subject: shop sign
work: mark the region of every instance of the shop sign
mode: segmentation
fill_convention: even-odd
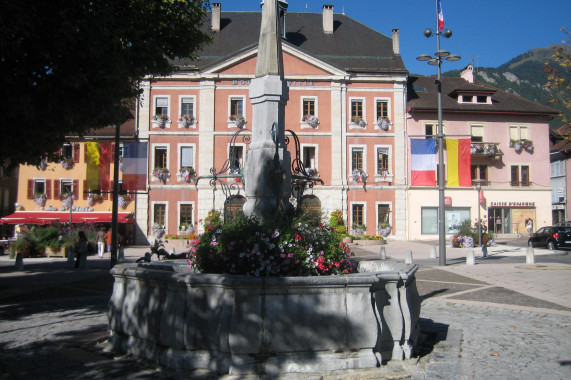
[[[535,202],[490,202],[490,207],[535,207]]]

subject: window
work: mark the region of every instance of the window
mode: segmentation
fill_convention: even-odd
[[[167,147],[155,147],[154,150],[154,168],[158,168],[162,169],[164,168],[168,168],[167,161]]]
[[[315,101],[314,99],[310,99],[304,98],[302,102],[303,104],[303,116],[310,115],[316,115],[315,110]]]
[[[230,115],[239,115],[243,116],[244,115],[243,110],[243,99],[241,98],[231,98],[230,101]]]
[[[155,100],[155,115],[168,115],[169,112],[168,107],[168,97],[156,97]]]
[[[477,103],[487,103],[488,99],[488,97],[486,96],[477,96]]]
[[[153,223],[161,225],[166,227],[166,204],[162,203],[156,203],[154,204],[153,205]]]
[[[194,116],[194,99],[189,97],[185,97],[181,98],[181,115]]]
[[[526,140],[529,138],[528,135],[528,130],[527,126],[519,126],[513,125],[509,127],[510,139],[511,140]]]
[[[194,147],[190,146],[181,146],[180,149],[180,159],[179,166],[180,168],[187,167],[193,167],[194,169]]]
[[[389,148],[387,147],[377,147],[377,174],[382,175],[386,175],[389,171],[390,166],[389,165]]]
[[[69,179],[63,179],[65,180],[60,180],[60,195],[63,194],[73,194],[73,181]]]
[[[238,173],[244,166],[244,147],[239,145],[234,145],[236,146],[230,147],[229,155],[230,163],[230,169],[232,173]]]
[[[353,204],[352,207],[352,227],[354,228],[359,225],[364,225],[364,205],[362,204]]]
[[[33,186],[33,193],[36,194],[46,194],[46,184],[45,180],[35,180]]]
[[[302,162],[303,166],[307,169],[309,168],[314,169],[316,169],[316,148],[312,146],[303,146],[301,147],[302,153]]]
[[[565,161],[555,161],[550,164],[551,172],[551,177],[565,176]]]
[[[352,148],[352,155],[351,170],[364,170],[364,164],[363,159],[364,153],[364,149],[359,147],[360,148]]]
[[[473,99],[473,96],[471,95],[463,95],[463,103],[472,103]]]
[[[378,204],[377,209],[377,223],[378,225],[383,224],[390,224],[390,218],[389,220],[390,212],[390,205],[388,204]]]
[[[471,168],[471,175],[472,181],[474,185],[480,184],[483,186],[487,186],[488,184],[488,179],[487,170],[489,168],[485,165],[472,165]]]
[[[66,143],[62,146],[62,150],[61,152],[62,158],[67,159],[73,158],[73,147],[70,143]]]
[[[456,227],[463,221],[471,218],[469,208],[457,208],[451,207],[445,210],[445,234],[452,234],[458,231]],[[423,207],[421,210],[421,233],[424,234],[432,234],[430,235],[438,234],[438,207]]]
[[[376,103],[376,111],[377,119],[380,118],[389,118],[388,105],[389,104],[387,100],[377,100]]]
[[[425,124],[425,138],[430,139],[430,138],[434,138],[436,135],[436,128],[435,124],[430,123],[426,123],[428,124]]]
[[[484,126],[482,125],[472,125],[471,128],[471,138],[472,142],[483,142],[484,140],[483,135],[484,137]]]
[[[510,186],[530,186],[529,166],[523,165],[522,166],[512,165],[511,168],[511,175]]]
[[[351,102],[351,121],[354,123],[359,123],[360,119],[364,119],[364,103],[362,99],[352,99]]]
[[[44,194],[47,200],[51,198],[51,180],[41,179],[28,179],[27,199],[33,199],[37,196]]]
[[[180,228],[182,230],[181,226],[187,225],[192,226],[193,224],[193,208],[192,204],[180,204],[179,209],[179,230]]]

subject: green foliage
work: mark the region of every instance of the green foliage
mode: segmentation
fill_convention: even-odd
[[[326,275],[350,273],[354,271],[354,265],[349,259],[351,251],[341,240],[341,236],[328,226],[301,222],[302,218],[292,215],[279,215],[274,223],[263,223],[255,218],[240,218],[235,222],[222,225],[210,224],[202,235],[190,243],[189,263],[201,271],[208,273],[223,273],[260,276],[289,276]]]
[[[38,256],[41,252],[43,248],[34,237],[30,234],[25,234],[27,235],[20,236],[14,244],[13,243],[15,253],[22,253],[24,257],[33,257]]]
[[[0,25],[10,25],[0,36],[0,70],[3,74],[0,83],[3,96],[0,107],[3,118],[3,138],[0,142],[0,163],[10,168],[22,163],[38,164],[46,153],[55,161],[57,151],[68,135],[82,135],[91,129],[122,123],[130,119],[135,100],[141,93],[139,82],[148,75],[169,75],[175,67],[171,64],[175,58],[192,57],[204,43],[211,40],[210,34],[201,27],[210,3],[206,0],[179,0],[157,1],[125,0],[119,1],[7,0],[2,2]],[[43,127],[37,129],[39,121]]]
[[[204,220],[204,230],[206,231],[212,228],[220,226],[223,222],[221,218],[221,213],[218,211],[213,209],[209,211],[207,216]]]

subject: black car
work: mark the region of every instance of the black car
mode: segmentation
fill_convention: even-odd
[[[529,237],[528,242],[528,247],[546,247],[551,250],[557,249],[562,247],[567,248],[571,248],[571,227],[559,226],[547,226],[539,229]]]

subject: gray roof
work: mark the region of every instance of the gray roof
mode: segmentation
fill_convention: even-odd
[[[443,77],[442,82],[442,106],[443,112],[456,113],[481,113],[490,114],[499,113],[555,116],[560,112],[552,108],[526,99],[480,82],[470,83],[460,77]],[[410,76],[408,83],[408,108],[413,112],[437,112],[437,87],[435,83],[436,77]],[[486,95],[492,93],[492,104],[486,104],[458,103],[457,96],[461,92]]]
[[[283,44],[292,46],[339,69],[351,72],[393,72],[408,73],[400,56],[393,54],[392,39],[342,14],[334,14],[333,21],[334,34],[325,34],[323,30],[322,13],[286,13],[286,38],[282,40]],[[205,70],[243,51],[257,46],[259,37],[261,18],[261,12],[221,12],[221,31],[214,33],[212,42],[204,47],[198,54],[200,60],[180,59],[172,62],[183,70]],[[210,13],[207,20],[202,27],[207,30],[210,26]]]

